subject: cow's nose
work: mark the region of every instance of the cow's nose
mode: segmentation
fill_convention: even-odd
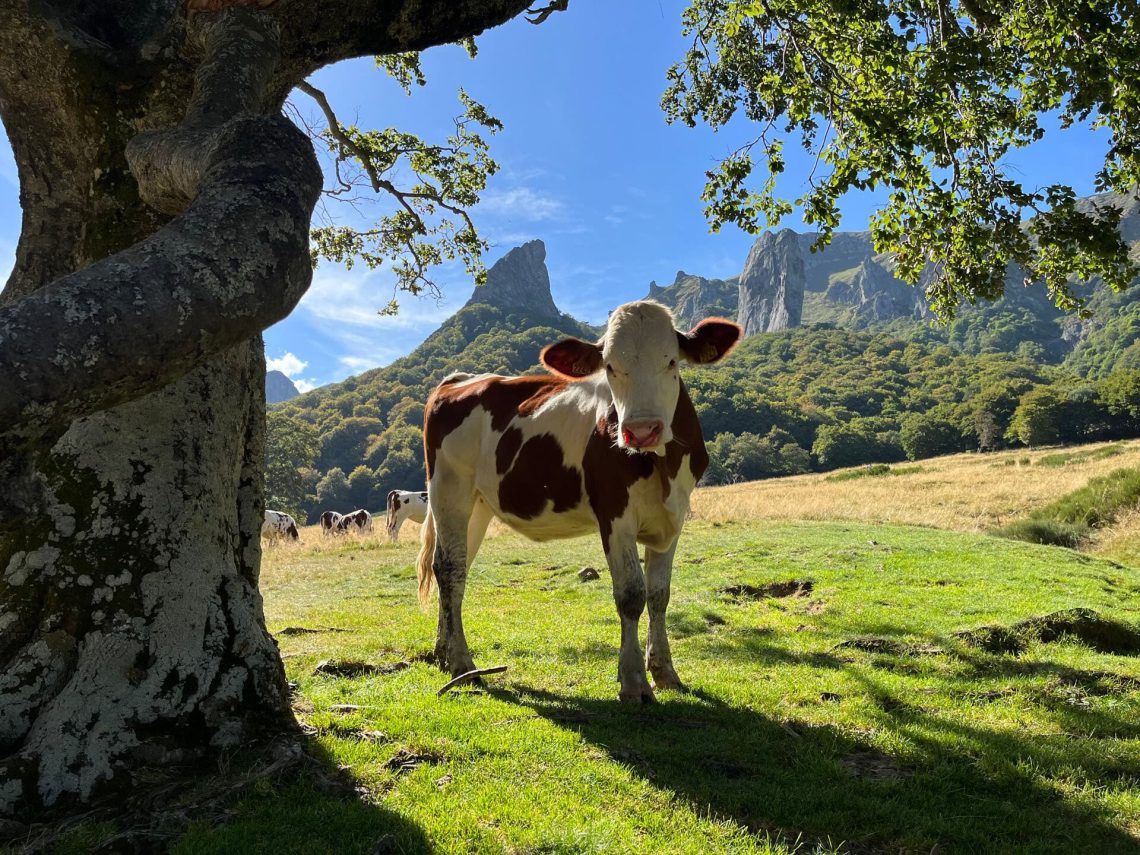
[[[658,419],[625,422],[623,426],[623,438],[626,445],[635,448],[644,448],[658,445],[664,429],[664,422]]]

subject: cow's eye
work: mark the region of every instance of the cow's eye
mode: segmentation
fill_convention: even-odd
[[[670,369],[675,369],[677,365],[677,364],[676,360],[670,360],[668,367]]]
[[[612,376],[614,373],[614,369],[612,365],[608,364],[605,366],[607,374],[608,374]]]

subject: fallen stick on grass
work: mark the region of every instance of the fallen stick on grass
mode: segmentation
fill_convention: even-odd
[[[455,677],[438,690],[437,696],[441,696],[454,688],[472,681],[482,676],[487,675],[501,673],[507,671],[507,666],[501,665],[471,670]]]

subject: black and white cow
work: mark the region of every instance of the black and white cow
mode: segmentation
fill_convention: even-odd
[[[335,534],[344,530],[340,526],[342,515],[338,512],[326,510],[320,516],[320,524],[323,534],[328,535]]]
[[[271,543],[279,539],[285,539],[295,542],[299,541],[299,532],[294,518],[289,514],[279,511],[266,509],[261,534],[265,538]]]
[[[371,514],[367,510],[359,509],[342,515],[336,523],[336,530],[340,532],[345,532],[355,530],[369,533],[373,531],[373,522]]]
[[[422,525],[426,517],[428,508],[428,491],[414,492],[410,491],[392,490],[387,497],[387,508],[386,529],[391,542],[396,542],[403,522],[409,519]]]

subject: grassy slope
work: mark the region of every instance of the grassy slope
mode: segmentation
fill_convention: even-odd
[[[602,561],[592,538],[537,546],[508,535],[490,537],[473,570],[467,609],[468,633],[478,664],[510,666],[489,688],[435,697],[443,675],[420,661],[395,674],[350,679],[312,676],[318,659],[349,658],[381,663],[410,660],[431,648],[434,618],[415,607],[411,540],[392,547],[374,541],[329,547],[310,531],[309,546],[271,550],[262,580],[269,620],[299,690],[297,713],[317,731],[317,742],[365,791],[363,800],[334,798],[300,784],[264,787],[239,805],[235,819],[215,830],[201,824],[181,839],[177,851],[369,852],[384,838],[380,851],[655,852],[764,851],[800,839],[806,846],[864,851],[1137,851],[1140,831],[1140,658],[1099,653],[1077,643],[1036,644],[1020,657],[988,655],[955,640],[953,631],[1084,605],[1116,619],[1140,623],[1140,572],[1069,551],[946,531],[855,523],[694,522],[687,527],[678,557],[670,624],[677,667],[691,694],[662,693],[658,706],[631,710],[616,703],[617,623],[606,580],[579,583],[576,570]],[[796,578],[815,584],[808,597],[735,602],[719,588]],[[879,638],[880,653],[835,645],[866,635]],[[415,769],[394,772],[401,749],[421,759]],[[347,630],[300,635],[279,632],[296,626]]]
[[[961,454],[919,461],[918,467],[905,464],[894,467],[900,474],[896,477],[835,480],[835,473],[808,475],[698,490],[692,499],[696,517],[710,521],[741,520],[838,519],[913,524],[961,531],[984,532],[1023,518],[1032,511],[1086,485],[1090,479],[1126,467],[1140,466],[1140,440],[1120,443],[1097,443],[1065,449],[1022,450],[993,454]],[[1118,446],[1121,451],[1106,457],[1096,451]],[[1068,463],[1058,460],[1069,454]]]

